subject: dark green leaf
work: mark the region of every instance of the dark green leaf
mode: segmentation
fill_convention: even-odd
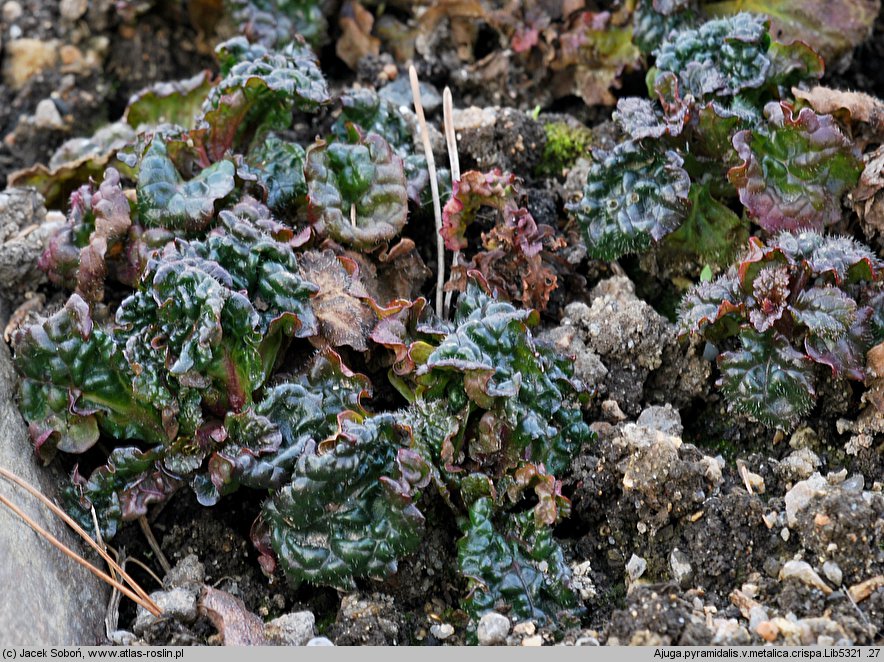
[[[722,354],[719,359],[721,374],[720,385],[727,399],[730,411],[745,415],[767,426],[790,430],[812,409],[815,396],[814,379],[811,361],[803,354],[793,349],[784,337],[777,335],[761,335],[747,331],[740,335],[741,349]]]

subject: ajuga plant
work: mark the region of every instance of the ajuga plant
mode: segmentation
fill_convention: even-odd
[[[688,292],[681,303],[680,320],[682,334],[696,333],[727,349],[717,359],[721,375],[718,383],[728,403],[730,411],[747,416],[767,426],[789,430],[814,407],[817,380],[863,380],[865,376],[865,356],[868,349],[882,338],[882,264],[871,250],[852,239],[839,236],[824,236],[810,230],[794,233],[782,232],[767,244],[754,237],[738,262],[716,280],[701,283]]]
[[[817,114],[808,108],[799,109],[788,100],[792,86],[821,77],[823,61],[802,42],[785,45],[770,39],[768,19],[750,14],[739,14],[730,18],[707,21],[698,27],[672,31],[655,51],[656,65],[647,76],[652,99],[629,98],[620,100],[614,117],[627,138],[608,152],[595,152],[582,199],[568,206],[583,228],[591,256],[613,260],[626,253],[641,252],[662,241],[666,249],[692,254],[707,262],[726,263],[734,246],[746,240],[748,226],[735,211],[741,202],[748,217],[767,232],[800,229],[821,230],[840,218],[841,196],[856,183],[862,168],[859,152],[841,132],[831,117]]]
[[[121,526],[185,489],[207,508],[247,487],[267,496],[252,530],[263,570],[301,582],[352,590],[361,578],[384,578],[421,543],[426,499],[441,499],[454,514],[462,536],[452,543],[463,577],[463,606],[474,618],[495,607],[515,616],[556,623],[581,611],[566,561],[552,530],[570,511],[560,482],[573,456],[592,435],[581,414],[583,388],[572,380],[568,363],[532,337],[537,314],[498,298],[481,274],[465,270],[452,321],[440,320],[409,285],[383,280],[400,265],[407,275],[426,271],[412,241],[401,236],[427,185],[426,163],[415,153],[412,129],[399,110],[370,91],[350,91],[340,99],[342,112],[325,137],[304,145],[294,139],[294,122],[333,102],[313,52],[300,39],[276,47],[236,37],[217,48],[222,76],[212,85],[205,78],[153,89],[135,98],[126,115],[137,122],[125,147],[117,146],[97,179],[92,170],[66,172],[63,186],[72,187],[67,224],[53,236],[40,262],[54,285],[72,291],[66,303],[47,318],[19,329],[12,342],[22,383],[20,404],[39,458],[47,462],[60,453],[103,458],[90,473],[75,468],[63,501],[87,530],[111,540]],[[556,243],[521,206],[514,176],[466,172],[446,210],[446,240],[455,245],[481,206],[505,212],[495,241],[506,241],[531,278],[543,279],[542,251]],[[347,367],[350,361],[391,382],[383,411],[370,411],[371,380]],[[510,298],[543,305],[546,293],[533,299],[518,288]],[[509,264],[504,250],[496,262]]]
[[[522,203],[523,193],[518,179],[511,173],[504,173],[498,168],[488,172],[468,171],[453,186],[452,194],[442,211],[442,233],[447,249],[460,252],[469,246],[466,237],[468,227],[476,222],[482,212],[490,212],[495,220],[493,226],[481,235],[481,249],[467,261],[454,265],[449,287],[463,291],[467,282],[467,274],[471,269],[480,272],[489,284],[512,301],[519,301],[526,307],[545,310],[551,295],[558,285],[559,273],[565,266],[557,253],[568,244],[551,226],[537,223]]]

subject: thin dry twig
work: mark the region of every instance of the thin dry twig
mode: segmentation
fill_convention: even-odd
[[[437,258],[436,309],[438,314],[443,315],[443,289],[445,278],[444,273],[445,269],[444,260],[444,241],[441,233],[442,227],[442,217],[435,163],[427,125],[422,104],[418,76],[413,64],[409,69],[409,74],[416,115],[418,119],[424,151],[426,157],[432,195],[436,228],[437,252]]]
[[[141,516],[138,520],[142,531],[165,574],[168,575],[171,570],[171,566],[159,545],[145,516]]]
[[[49,532],[42,527],[17,506],[0,494],[0,504],[5,506],[14,513],[32,529],[69,558],[84,567],[97,577],[119,591],[157,617],[161,617],[162,611],[152,600],[143,598],[124,585],[93,565],[70,549]]]
[[[456,135],[453,122],[453,106],[450,88],[446,86],[443,92],[443,112],[444,128],[451,173],[452,192],[455,182],[460,182],[460,166]],[[447,291],[445,296],[443,317],[447,318],[449,314],[453,291]],[[460,251],[455,250],[452,257],[451,274],[459,263]]]
[[[83,530],[78,523],[31,484],[5,468],[0,467],[0,476],[24,489],[51,510],[54,514],[60,518],[72,529],[91,547],[123,578],[141,598],[157,610],[161,611],[159,607],[151,600],[149,596],[116,562],[110,555]]]

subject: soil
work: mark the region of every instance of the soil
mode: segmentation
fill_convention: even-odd
[[[596,389],[585,413],[598,437],[578,453],[564,487],[573,505],[573,515],[557,531],[572,565],[583,567],[585,616],[579,627],[513,629],[507,642],[517,646],[539,635],[544,643],[676,645],[791,643],[884,644],[884,579],[865,595],[856,587],[884,573],[884,427],[862,414],[862,385],[835,388],[821,373],[819,405],[798,431],[785,436],[729,415],[713,386],[717,372],[704,344],[678,340],[672,320],[671,284],[631,259],[612,267],[576,256],[573,276],[556,292],[543,320],[541,338],[574,357],[576,375]],[[280,575],[268,579],[261,571],[248,529],[263,497],[243,490],[210,508],[201,507],[185,488],[148,518],[160,549],[173,566],[194,554],[205,568],[204,583],[240,599],[247,610],[267,621],[291,612],[310,611],[315,617],[315,632],[338,644],[453,644],[473,642],[465,614],[457,608],[466,586],[455,570],[458,529],[446,506],[430,492],[419,506],[430,523],[419,550],[400,562],[398,573],[383,581],[362,581],[350,595],[312,586],[290,587]],[[96,2],[82,21],[66,21],[53,1],[19,0],[20,13],[3,9],[0,26],[6,45],[10,34],[77,46],[84,60],[94,50],[95,63],[67,73],[62,66],[48,66],[18,88],[0,86],[0,175],[47,160],[58,145],[119,117],[130,95],[152,82],[185,78],[213,65],[201,28],[192,25],[183,3],[162,2],[132,25],[110,10],[111,2]],[[525,114],[538,104],[594,128],[598,143],[610,138],[610,108],[588,107],[573,96],[548,104],[508,80],[459,75],[443,59],[424,55],[417,66],[425,83],[452,86],[456,107],[505,105],[494,128],[470,134],[460,147],[463,169],[497,166],[524,174],[530,209],[536,220],[565,228],[564,202],[573,191],[569,178],[534,177],[545,139],[541,122]],[[823,83],[884,97],[884,18],[879,17],[872,37],[858,49],[848,69],[829,74]],[[191,619],[164,618],[137,635],[148,644],[220,643],[216,625],[204,614]],[[321,55],[334,87],[379,82],[386,60],[368,58],[351,74],[326,46]],[[113,544],[160,572],[158,559],[137,525],[128,525]],[[66,120],[62,128],[46,129],[25,120],[49,97]],[[133,564],[132,573],[149,591],[169,589]],[[118,628],[131,631],[138,614],[124,601]],[[628,77],[618,94],[641,93],[641,79]],[[427,253],[424,261],[433,270],[435,257]]]

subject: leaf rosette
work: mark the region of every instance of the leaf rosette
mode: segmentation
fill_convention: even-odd
[[[308,215],[318,233],[328,235],[342,244],[360,249],[366,249],[396,237],[407,222],[407,184],[401,158],[395,154],[384,138],[374,132],[363,136],[352,124],[348,130],[348,141],[320,142],[312,146],[307,153],[305,171],[308,193]]]

